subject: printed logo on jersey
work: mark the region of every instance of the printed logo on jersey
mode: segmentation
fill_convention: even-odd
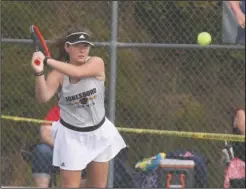
[[[97,92],[96,88],[94,88],[92,89],[81,93],[75,94],[77,95],[69,96],[65,97],[66,101],[72,104],[77,105],[80,107],[89,107],[96,104],[94,102],[93,100],[96,99],[96,92]]]

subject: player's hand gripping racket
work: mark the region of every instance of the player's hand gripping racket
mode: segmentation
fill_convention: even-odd
[[[37,51],[41,51],[43,52],[45,56],[49,57],[51,56],[47,45],[40,31],[37,26],[33,25],[30,26],[31,39],[33,40],[33,44],[35,49],[33,50]],[[34,59],[34,63],[37,65],[40,65],[40,60],[36,59],[35,61]]]

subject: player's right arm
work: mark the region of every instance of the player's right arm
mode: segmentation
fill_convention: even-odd
[[[57,91],[61,83],[63,76],[64,75],[55,70],[52,70],[48,75],[46,79],[44,75],[38,76],[36,76],[36,80],[35,91],[36,98],[39,103],[44,103],[50,100],[54,95]]]

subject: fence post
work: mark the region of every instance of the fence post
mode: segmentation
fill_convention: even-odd
[[[117,64],[116,66],[117,56],[117,37],[118,17],[118,1],[112,1],[112,13],[111,32],[111,39],[110,58],[110,73],[109,92],[108,110],[109,116],[109,120],[113,123],[115,123],[115,106],[116,86],[116,70]],[[109,163],[108,181],[107,186],[109,188],[113,188],[113,184],[114,178],[113,180],[114,172],[114,164],[112,159]]]

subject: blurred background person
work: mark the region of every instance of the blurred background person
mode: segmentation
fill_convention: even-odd
[[[240,0],[242,1],[228,1],[229,6],[233,12],[236,18],[238,25],[239,25],[237,29],[236,43],[245,43],[245,0]]]
[[[42,124],[40,127],[40,135],[41,141],[39,144],[35,145],[33,149],[32,150],[32,157],[31,161],[32,169],[32,175],[33,179],[36,184],[37,187],[41,187],[45,188],[49,187],[50,180],[52,171],[56,168],[52,166],[53,150],[53,139],[51,133],[51,124]],[[45,120],[50,121],[56,121],[60,119],[59,105],[54,105],[49,111],[45,118]]]

